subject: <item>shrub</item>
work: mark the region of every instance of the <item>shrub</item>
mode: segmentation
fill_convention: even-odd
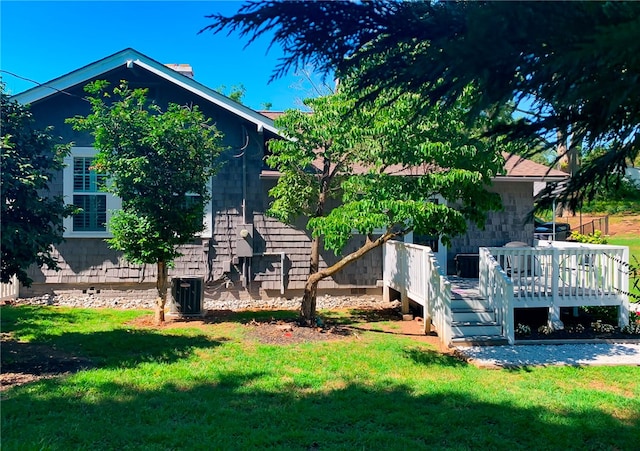
[[[596,244],[607,244],[608,240],[607,240],[606,236],[603,236],[601,230],[597,230],[591,234],[581,234],[575,231],[571,233],[570,239],[581,243]]]
[[[550,326],[546,325],[543,325],[538,328],[538,333],[545,335],[550,335],[552,332],[553,334],[553,330]]]
[[[595,332],[600,333],[612,333],[615,331],[615,327],[611,324],[603,323],[599,320],[598,321],[591,323],[591,326]]]
[[[585,327],[582,324],[578,323],[579,324],[572,325],[567,328],[567,332],[570,333],[582,333],[585,331]]]
[[[515,335],[518,336],[527,336],[531,335],[531,327],[525,324],[518,323],[515,329]]]
[[[623,327],[621,331],[626,334],[635,335],[640,335],[640,324],[636,323],[631,323],[628,325]]]

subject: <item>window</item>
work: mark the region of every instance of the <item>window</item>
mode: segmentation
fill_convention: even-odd
[[[79,213],[65,219],[64,223],[65,229],[65,237],[110,237],[108,230],[108,222],[111,211],[119,209],[121,204],[118,198],[102,190],[107,184],[107,175],[98,173],[91,168],[97,151],[93,148],[87,147],[74,147],[71,151],[71,155],[65,158],[64,179],[64,191],[65,201],[81,209]]]
[[[99,194],[106,185],[106,175],[97,173],[91,167],[94,157],[73,157],[73,205],[81,209],[81,212],[73,216],[73,231],[99,231],[106,232],[107,210],[106,194]]]
[[[121,200],[115,196],[101,190],[108,182],[107,176],[91,169],[97,150],[91,147],[73,147],[69,156],[65,158],[65,167],[63,171],[63,190],[65,203],[74,205],[82,209],[80,213],[64,219],[64,237],[108,238],[113,237],[109,232],[108,224],[112,213],[121,208]],[[209,201],[205,206],[204,231],[199,235],[204,238],[210,238],[212,234],[212,205]],[[195,200],[189,194],[185,202],[189,204]],[[208,189],[211,189],[212,182],[210,180]]]
[[[212,238],[212,225],[211,201],[204,204],[204,218],[194,218],[197,227],[201,227],[204,229],[196,235],[205,238]],[[186,195],[185,201],[185,205],[187,208],[191,206],[200,201],[200,196],[196,194],[190,194],[190,193]],[[208,184],[208,190],[211,194],[211,185],[212,187],[211,180]]]

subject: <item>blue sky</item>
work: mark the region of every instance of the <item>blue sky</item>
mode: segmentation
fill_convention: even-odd
[[[197,32],[212,22],[205,15],[219,12],[229,16],[237,11],[242,2],[228,1],[25,1],[0,0],[1,29],[0,34],[0,69],[43,83],[126,48],[131,47],[162,63],[185,63],[193,65],[196,80],[214,89],[242,84],[246,89],[244,104],[255,109],[262,109],[264,103],[271,102],[273,111],[299,107],[301,99],[309,96],[309,86],[301,85],[299,76],[292,74],[268,84],[268,80],[282,53],[276,45],[267,52],[270,41],[263,38],[244,49],[247,39],[232,35]],[[1,77],[9,94],[16,94],[36,85],[2,71]]]

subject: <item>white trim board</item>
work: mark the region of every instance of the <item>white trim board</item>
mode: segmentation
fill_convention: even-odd
[[[98,78],[99,76],[120,66],[130,67],[134,64],[202,98],[208,102],[212,103],[256,125],[256,129],[260,132],[266,130],[280,136],[274,125],[273,120],[209,88],[193,79],[182,74],[144,55],[133,49],[129,48],[105,58],[89,64],[74,71],[13,96],[12,99],[22,104],[28,104],[40,101],[50,96],[79,84]]]

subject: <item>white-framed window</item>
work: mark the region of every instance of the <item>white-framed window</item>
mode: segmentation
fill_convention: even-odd
[[[202,220],[203,227],[204,227],[202,231],[196,235],[202,238],[212,238],[212,202],[211,198],[212,190],[212,182],[210,178],[207,186],[207,190],[209,195],[210,200],[205,204],[204,209],[204,216]],[[198,201],[200,196],[194,194],[188,193],[186,199],[187,205],[191,204],[190,203]]]
[[[106,238],[111,236],[108,230],[108,222],[113,211],[120,209],[121,205],[120,199],[110,193],[104,192],[103,188],[108,181],[106,176],[95,171],[92,166],[97,150],[91,147],[72,147],[70,155],[65,158],[65,167],[63,173],[63,188],[65,203],[72,204],[82,210],[78,213],[64,219],[65,232],[64,237],[91,237]]]
[[[106,175],[97,173],[91,166],[98,151],[92,147],[72,147],[70,155],[65,158],[65,167],[63,171],[63,191],[65,203],[74,205],[83,210],[79,213],[64,219],[64,237],[107,238],[113,237],[108,228],[108,223],[113,212],[121,209],[121,200],[112,194],[102,191],[102,187],[109,181]],[[213,229],[212,206],[210,201],[205,205],[204,220],[204,230],[198,235],[203,238],[211,238]],[[212,179],[208,184],[208,191],[212,190]]]

